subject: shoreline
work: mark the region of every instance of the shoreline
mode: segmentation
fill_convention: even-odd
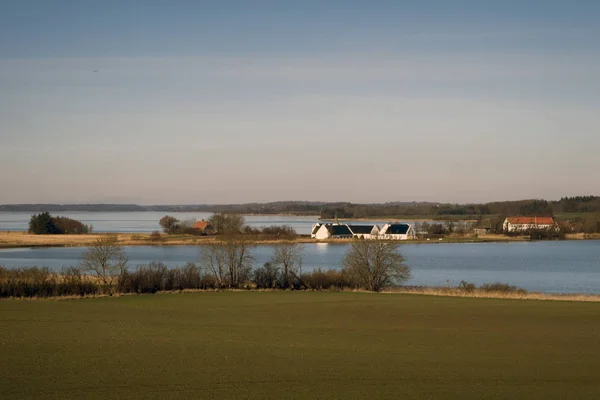
[[[87,247],[99,238],[111,235],[116,237],[120,246],[199,246],[221,242],[217,236],[167,235],[163,235],[158,239],[154,238],[148,233],[100,233],[77,235],[34,235],[23,232],[0,232],[0,249],[71,247]],[[510,237],[503,235],[490,234],[477,236],[450,236],[439,238],[394,241],[399,244],[425,244],[448,243],[498,243],[533,242],[529,237]],[[320,240],[312,238],[307,235],[303,235],[292,239],[280,239],[272,237],[248,237],[250,243],[256,245],[271,245],[289,243],[311,244],[315,243],[332,244],[349,244],[355,239],[334,239]],[[567,236],[566,240],[600,240],[600,234],[575,234]]]

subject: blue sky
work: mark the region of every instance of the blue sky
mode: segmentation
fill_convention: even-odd
[[[59,1],[0,1],[0,203],[45,202],[225,203],[290,199],[371,202],[419,200],[469,202],[600,193],[596,159],[600,145],[600,23],[600,2],[590,1],[303,1]]]

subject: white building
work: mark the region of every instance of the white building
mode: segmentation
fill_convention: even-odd
[[[415,229],[412,225],[404,223],[386,223],[381,229],[379,233],[379,238],[393,240],[403,240],[414,239],[417,237]]]
[[[379,227],[376,225],[347,225],[349,230],[350,230],[355,238],[366,239],[373,239],[378,237],[379,233]]]
[[[311,238],[316,238],[316,234],[317,232],[323,224],[319,223],[314,223],[311,230]]]
[[[531,230],[535,229],[540,230],[555,228],[556,226],[554,219],[551,217],[509,217],[504,220],[503,226],[503,232],[519,232]]]
[[[328,239],[345,238],[352,238],[353,236],[347,225],[341,224],[322,224],[315,233],[313,237],[320,240]]]
[[[323,224],[317,223],[313,225],[311,232],[311,237],[320,240],[343,238],[374,239],[404,240],[417,238],[414,226],[408,224],[402,223],[393,224],[389,223],[380,229],[378,225],[339,224]]]

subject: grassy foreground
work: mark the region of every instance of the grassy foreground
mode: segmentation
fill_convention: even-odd
[[[455,298],[416,295],[312,292],[204,292],[71,300],[20,301],[0,300],[0,392],[3,398],[284,398],[586,398],[600,398],[600,317],[600,303]]]

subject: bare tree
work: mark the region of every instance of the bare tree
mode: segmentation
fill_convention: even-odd
[[[300,280],[302,260],[303,245],[296,243],[286,243],[275,247],[271,262],[276,266],[281,266],[281,287],[286,288],[293,286],[295,280]]]
[[[127,268],[127,259],[115,236],[108,236],[97,239],[90,247],[88,247],[83,254],[80,266],[83,271],[94,273],[103,285],[109,288],[110,292],[116,278],[124,274]]]
[[[397,243],[392,242],[381,239],[375,239],[373,240],[359,240],[353,241],[351,247],[346,254],[343,261],[344,270],[355,283],[360,287],[370,291],[379,291],[395,284],[399,284],[411,278],[410,268],[404,264],[404,258],[399,252]]]
[[[236,214],[218,213],[214,213],[209,219],[210,224],[212,225],[216,233],[225,235],[236,234],[243,232],[245,224],[245,220],[243,215]]]
[[[241,286],[249,277],[254,260],[251,254],[252,245],[242,234],[232,234],[223,236],[221,241],[204,245],[201,252],[200,263],[206,272],[213,275],[220,287],[228,286],[234,288]]]
[[[203,246],[200,255],[200,265],[204,272],[212,276],[215,280],[218,287],[224,287],[226,278],[225,252],[221,243],[210,243]]]

